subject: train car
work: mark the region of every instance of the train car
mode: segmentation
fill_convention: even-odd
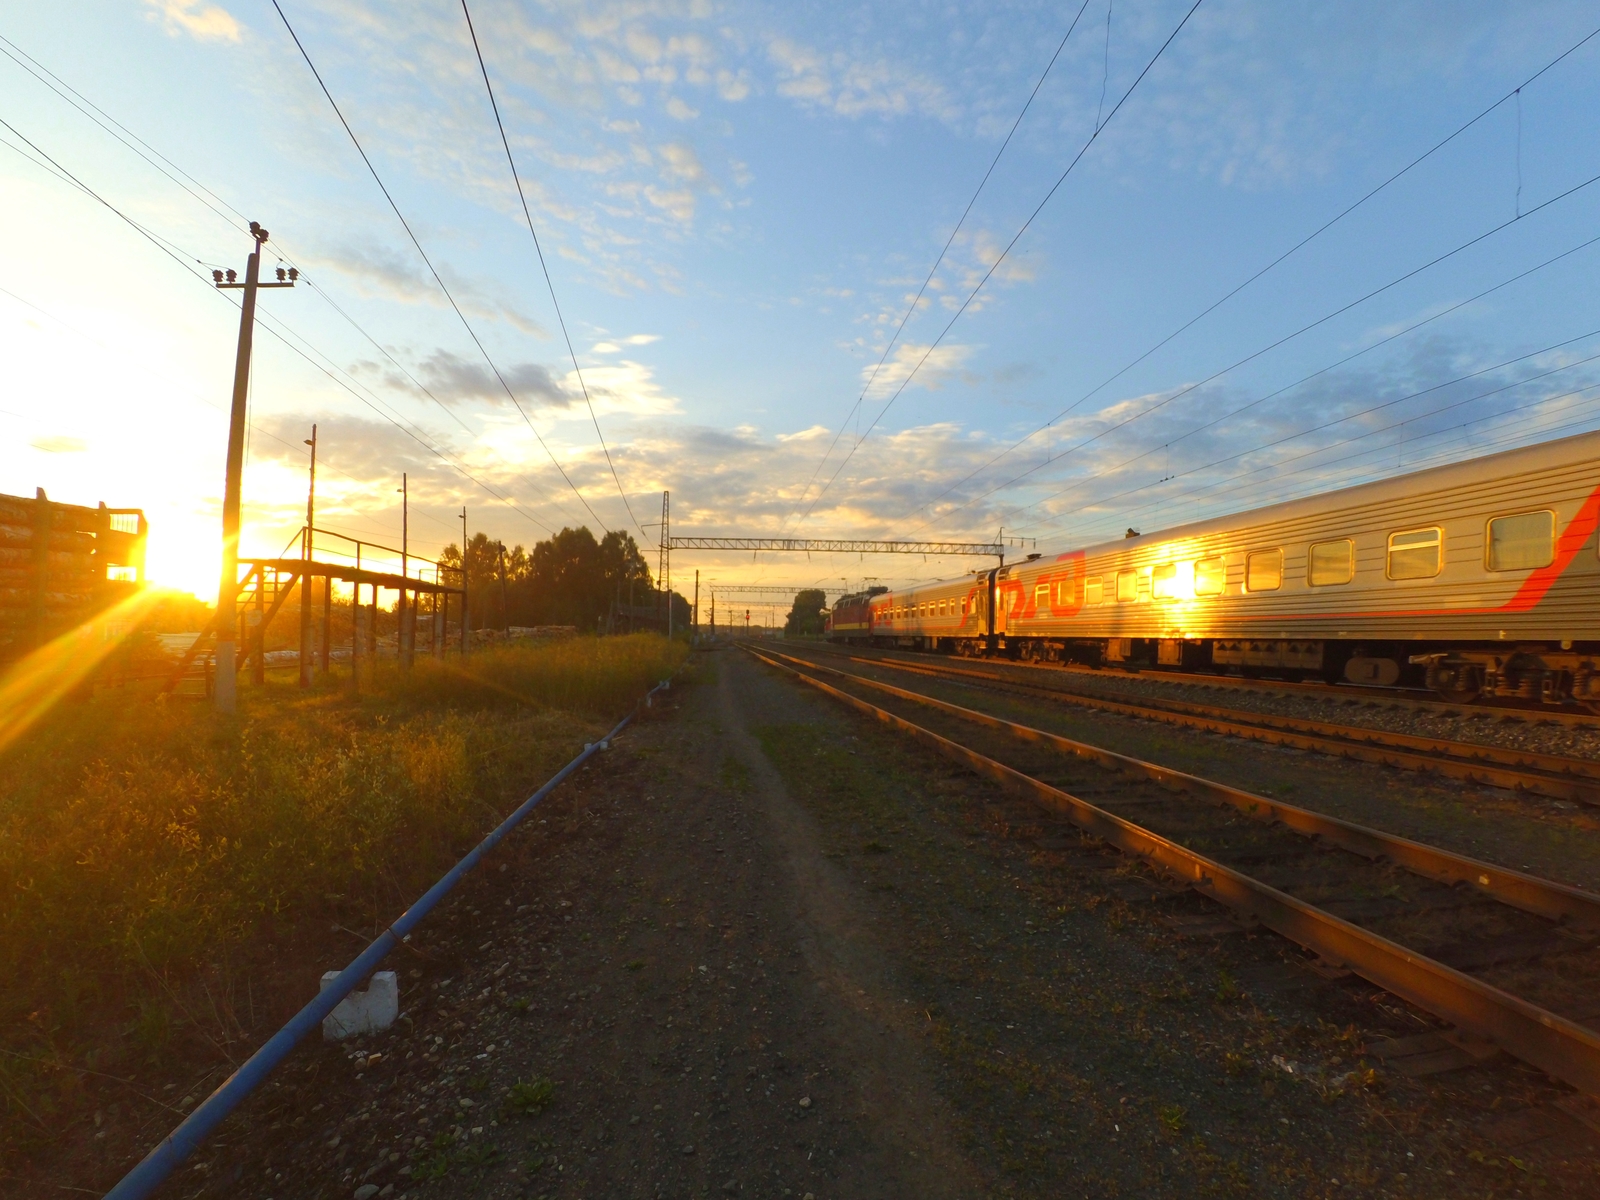
[[[1600,548],[1595,535],[1600,506],[1600,435],[1592,432],[1280,504],[997,568],[960,583],[932,585],[894,594],[894,606],[909,614],[883,642],[1027,659],[1285,674],[1373,684],[1422,683],[1456,702],[1491,696],[1600,705]],[[942,603],[957,592],[964,598],[960,625],[946,629]]]
[[[872,638],[873,599],[888,589],[876,585],[864,592],[840,597],[825,616],[825,637],[832,641],[865,643]]]

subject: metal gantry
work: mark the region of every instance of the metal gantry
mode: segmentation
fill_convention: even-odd
[[[664,536],[664,544],[668,550],[717,550],[837,553],[896,553],[932,556],[983,556],[1004,558],[1005,545],[998,543],[762,537]]]

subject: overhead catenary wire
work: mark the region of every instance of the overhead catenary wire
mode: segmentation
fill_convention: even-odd
[[[808,508],[802,520],[808,517],[859,447],[874,430],[963,314],[1085,155],[1186,25],[1204,0],[1196,0],[1119,99],[1102,124],[1094,131],[983,275],[941,331],[888,399],[866,432],[849,451]]]
[[[272,0],[274,8],[355,148],[440,289],[515,408],[581,504],[603,531],[609,532],[608,528],[595,512],[543,438],[511,388],[425,251],[342,112],[304,46],[277,0]]]
[[[908,515],[935,504],[1049,428],[1215,311],[1417,167],[1514,97],[1520,102],[1520,92],[1600,34],[1600,27],[1596,27],[1506,93],[1376,185],[1112,374],[1043,424],[1037,427]],[[1520,176],[1516,215],[1520,217]]]
[[[1095,474],[1073,480],[1068,486],[1045,497],[1019,504],[990,515],[992,519],[1005,519],[1095,480],[1113,475],[1156,452],[1217,426],[1399,339],[1600,242],[1597,235],[1422,319],[1336,361],[1311,372],[1290,383],[1237,407],[1177,436],[1169,436],[1158,446],[1153,446]],[[1521,361],[1522,356],[1499,365]]]
[[[111,115],[10,40],[0,34],[1,51],[66,102],[229,225],[245,233],[249,230],[242,213],[215,191]],[[299,268],[301,280],[380,353],[419,390],[469,434],[476,433],[454,409],[444,403],[359,322],[340,305],[328,291],[285,250],[281,241],[274,241],[279,256]],[[554,531],[508,498],[466,471],[457,461],[420,438],[421,426],[401,417],[369,388],[364,390],[393,415],[378,414],[401,428],[493,497],[548,532]],[[177,256],[208,267],[212,265],[141,224],[131,222],[142,234]],[[323,352],[280,317],[277,322],[342,374],[349,375]],[[42,162],[34,161],[69,185],[83,187],[80,180],[60,170],[53,160]],[[273,319],[263,311],[259,318],[270,333],[282,340],[283,335],[269,327]],[[101,198],[90,189],[82,188],[95,199]],[[18,147],[10,146],[21,155],[30,157]],[[374,403],[358,396],[370,408]],[[326,373],[329,368],[313,363]],[[335,379],[349,391],[349,385]]]
[[[1222,481],[1197,487],[1176,496],[1163,496],[1131,509],[1121,510],[1112,525],[1120,526],[1130,515],[1192,496],[1221,491],[1225,495],[1237,490],[1251,476],[1268,470],[1281,472],[1284,463],[1294,462],[1361,441],[1370,436],[1390,431],[1481,399],[1481,395],[1446,405],[1427,413],[1406,418],[1379,429],[1345,438],[1304,452],[1289,459],[1263,465]],[[1429,430],[1399,440],[1368,448],[1329,462],[1314,464],[1281,477],[1299,476],[1306,470],[1320,470],[1375,454],[1386,453],[1411,443],[1486,422],[1513,417],[1531,408],[1582,395],[1600,388],[1600,383],[1588,383],[1561,393],[1539,396],[1441,430]],[[1594,427],[1595,413],[1564,423],[1552,429],[1549,425],[1532,426],[1499,439],[1490,446],[1476,446],[1475,451],[1487,453],[1500,446],[1527,444],[1527,433],[1545,435],[1578,426]],[[1454,460],[1458,452],[1441,449],[1433,457],[1411,464],[1410,470],[1420,470],[1443,455]],[[1252,507],[1280,502],[1276,499],[1252,494],[1257,503]],[[1364,480],[1358,478],[1339,485],[1349,487]]]
[[[1461,377],[1353,412],[1189,469],[1173,475],[1171,479],[1181,479],[1288,443],[1389,408],[1429,393],[1543,354],[1548,354],[1584,340],[1600,336],[1599,328]],[[1597,353],[1449,403],[1428,412],[1409,416],[1388,426],[1366,431],[1334,446],[1360,440],[1476,402],[1600,360]],[[1238,478],[1264,470],[1281,470],[1283,466],[1332,448],[1322,445],[1285,460],[1278,460]],[[1144,490],[1145,484],[1079,506],[1074,512],[1104,505]],[[1200,494],[1218,485],[1208,485],[1164,499],[1169,501]],[[1066,514],[1058,514],[1050,519],[1058,523]],[[1438,430],[1416,436],[1437,436]],[[1590,384],[1581,390],[1600,385]]]
[[[644,538],[644,531],[632,509],[605,440],[572,343],[532,218],[491,83],[466,0],[462,0],[463,12],[516,190],[566,346],[602,451],[630,520]]]
[[[1309,332],[1545,209],[1567,199],[1600,181],[1600,174],[1596,174],[1521,214],[1499,224],[1348,302],[1199,380],[1177,389],[1146,407],[1083,439],[1059,454],[1038,463],[951,509],[944,510],[937,516],[945,518],[1014,485],[1108,435],[1166,407],[1176,401]],[[917,527],[924,528],[931,520]]]
[[[61,181],[83,192],[116,216],[180,266],[186,273],[200,282],[208,290],[236,308],[240,302],[216,289],[208,279],[201,275],[183,252],[111,203],[4,119],[0,117],[0,124],[28,146],[43,162],[34,159],[1,137],[0,143],[47,170]],[[361,402],[480,488],[547,532],[554,532],[549,526],[464,468],[440,450],[390,416],[275,328],[275,324],[287,325],[265,313],[258,313],[258,320],[268,333]]]
[[[1084,1],[1044,69],[1039,76],[1001,145],[996,152],[920,287],[910,303],[855,402],[847,412],[802,492],[796,507],[805,503],[806,497],[852,419],[862,406],[879,373],[933,280],[955,240],[1026,115],[1087,8],[1089,0]]]

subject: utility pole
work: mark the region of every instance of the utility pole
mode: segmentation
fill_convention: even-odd
[[[470,608],[468,587],[467,558],[468,549],[467,518],[467,510],[464,505],[461,512],[461,519],[463,530],[463,538],[461,554],[462,617],[461,622],[461,650],[463,657],[467,656],[470,637]]]
[[[255,247],[248,257],[244,282],[239,284],[235,270],[213,270],[214,283],[220,289],[243,289],[226,461],[223,506],[223,560],[216,617],[217,637],[214,694],[214,710],[227,714],[235,712],[237,693],[237,648],[236,644],[238,580],[237,576],[243,459],[256,296],[259,287],[292,287],[298,276],[298,269],[278,270],[278,283],[259,283],[260,249],[268,241],[268,231],[252,220],[249,227]]]
[[[502,542],[497,541],[497,546],[502,597],[502,624],[504,632],[509,639],[509,616],[506,575],[505,548]]]
[[[406,633],[408,609],[406,588],[403,583],[399,590],[397,605],[397,656],[402,666],[407,668],[411,664]],[[408,474],[402,473],[402,488],[396,491],[402,495],[402,578],[408,577]]]
[[[695,570],[694,601],[692,611],[692,624],[693,634],[692,641],[698,643],[698,615],[699,569]]]
[[[299,684],[300,688],[308,688],[312,683],[311,622],[312,594],[312,578],[307,569],[313,557],[313,542],[317,425],[313,424],[312,438],[303,440],[310,448],[310,467],[306,526],[302,538],[302,569],[300,585],[300,619]]]
[[[670,491],[663,490],[662,516],[658,562],[658,583],[664,594],[667,609],[666,628],[668,639],[672,637],[672,607],[670,569]]]

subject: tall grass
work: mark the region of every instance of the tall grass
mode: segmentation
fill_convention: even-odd
[[[359,699],[335,681],[308,693],[283,683],[243,690],[240,715],[219,719],[201,706],[120,692],[57,710],[0,758],[0,1048],[10,1047],[12,1071],[0,1070],[4,1103],[14,1116],[28,1089],[15,1073],[16,1052],[127,1063],[155,1053],[182,1018],[184,983],[315,918],[360,928],[391,917],[508,808],[682,660],[684,648],[650,636],[498,647],[451,663],[420,659],[410,673],[384,667]],[[33,1095],[30,1110],[49,1106],[49,1095]]]

